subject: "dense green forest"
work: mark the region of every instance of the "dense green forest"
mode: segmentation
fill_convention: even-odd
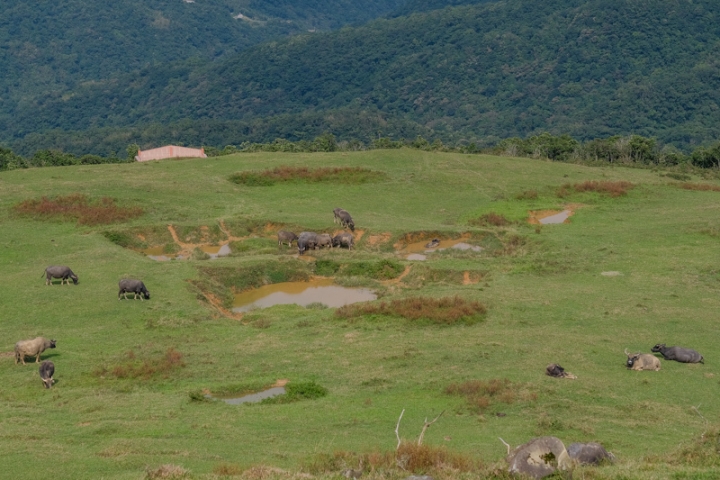
[[[493,145],[510,136],[524,137],[545,131],[582,140],[636,134],[690,151],[699,145],[710,145],[720,136],[720,4],[710,0],[646,0],[550,0],[545,2],[509,0],[437,9],[330,32],[297,35],[290,39],[261,44],[210,64],[195,61],[151,66],[111,79],[79,86],[68,96],[50,92],[4,117],[2,139],[16,151],[27,153],[39,148],[59,147],[79,153],[109,154],[134,141],[144,147],[163,142],[215,145],[309,139],[329,130],[340,140],[356,139],[366,143],[377,137],[410,138],[420,135],[455,144]],[[417,1],[417,9],[435,2]]]

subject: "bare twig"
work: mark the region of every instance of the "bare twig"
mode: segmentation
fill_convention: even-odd
[[[699,412],[699,408],[701,404],[700,403],[697,407],[693,406],[691,406],[691,409],[696,413],[703,419],[706,424],[708,423],[708,420]]]
[[[424,437],[425,431],[443,415],[444,411],[443,410],[432,422],[428,422],[426,417],[425,422],[418,440],[418,445],[419,447],[422,443]]]
[[[403,409],[401,413],[397,422],[395,431],[398,442],[396,449],[396,450],[399,449],[401,442],[401,440],[399,434],[399,428],[400,422],[403,416],[405,409]]]
[[[500,437],[498,437],[501,442],[506,446],[507,450],[507,454],[509,457],[511,450],[511,446],[507,443]]]

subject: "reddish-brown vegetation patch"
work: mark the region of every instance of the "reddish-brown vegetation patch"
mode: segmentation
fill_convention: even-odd
[[[360,167],[321,167],[317,168],[281,166],[261,171],[248,171],[235,173],[230,178],[231,182],[252,186],[269,186],[279,182],[307,182],[311,183],[326,182],[349,184],[358,184],[381,180],[386,174]]]
[[[468,222],[470,225],[488,227],[497,227],[510,225],[512,222],[502,215],[491,212],[483,215],[476,219],[473,219]]]
[[[125,361],[109,366],[103,366],[99,367],[93,372],[96,376],[105,377],[111,377],[121,379],[133,379],[137,378],[148,379],[156,375],[160,374],[167,377],[174,371],[185,366],[182,353],[170,347],[163,356],[138,359],[133,350],[128,351],[125,355]]]
[[[702,191],[720,191],[720,186],[708,184],[693,183],[686,182],[682,183],[675,184],[680,188],[689,190]]]
[[[565,198],[574,192],[578,193],[589,192],[593,192],[613,197],[617,197],[626,195],[628,191],[635,187],[633,183],[625,181],[585,181],[585,182],[573,184],[563,184],[556,192],[556,196],[560,198]]]
[[[521,200],[534,200],[538,198],[538,192],[535,190],[527,190],[522,192],[515,196],[516,199]]]
[[[440,324],[453,324],[459,322],[469,322],[479,320],[487,311],[486,307],[478,301],[470,301],[457,297],[443,297],[438,299],[425,297],[414,297],[373,304],[369,303],[362,303],[347,305],[336,310],[336,316],[343,318],[352,318],[367,315],[381,315],[405,318],[412,321],[427,320]]]
[[[40,199],[33,199],[24,201],[14,207],[15,211],[22,215],[31,216],[36,218],[70,220],[74,220],[83,225],[91,225],[106,224],[127,221],[142,215],[143,209],[139,207],[121,207],[116,204],[114,199],[107,197],[94,201],[81,194],[73,194],[63,197],[48,198],[44,196]]]
[[[445,388],[445,394],[464,397],[468,403],[471,409],[482,412],[495,403],[500,403],[511,404],[517,401],[533,401],[537,399],[537,394],[530,391],[522,385],[510,382],[508,379],[493,379],[485,381],[477,380],[472,380],[459,383],[452,383]]]

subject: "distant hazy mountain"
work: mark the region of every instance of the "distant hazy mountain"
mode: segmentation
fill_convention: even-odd
[[[49,94],[5,118],[4,135],[23,136],[31,132],[109,128],[124,139],[144,125],[157,124],[155,137],[143,131],[143,138],[166,138],[170,134],[196,139],[213,124],[226,134],[211,133],[214,144],[273,140],[278,134],[294,140],[330,129],[340,138],[370,138],[421,132],[446,140],[491,143],[499,138],[548,131],[583,138],[635,133],[684,147],[720,139],[720,2],[713,0],[544,0],[507,0],[496,2],[450,7],[331,32],[300,35],[287,40],[261,44],[211,64],[147,67],[138,73],[83,86],[64,96]],[[32,145],[42,145],[45,137],[35,134]],[[365,122],[352,122],[354,115]]]

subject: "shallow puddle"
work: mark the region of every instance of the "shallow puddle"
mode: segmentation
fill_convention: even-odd
[[[200,250],[209,255],[212,259],[228,255],[232,252],[228,244],[217,246],[207,246],[209,245],[199,246]]]
[[[427,239],[422,241],[409,244],[401,250],[405,252],[412,253],[429,253],[435,251],[443,250],[447,248],[454,248],[456,245],[461,244],[471,246],[463,241],[468,239],[467,235],[466,237],[458,239],[440,240],[435,247],[426,247],[433,239]]]
[[[268,398],[270,398],[287,393],[286,390],[283,386],[274,387],[264,391],[233,398],[219,398],[227,404],[236,405],[246,403],[256,403]],[[206,395],[207,398],[215,398],[210,395]]]
[[[556,224],[565,223],[569,217],[573,213],[569,210],[565,210],[561,212],[553,215],[551,215],[539,219],[540,224]]]
[[[427,258],[427,256],[422,254],[414,253],[409,255],[405,258],[408,260],[419,261],[425,261]]]
[[[460,242],[452,246],[451,248],[455,249],[464,250],[470,250],[475,252],[479,252],[483,250],[482,247],[477,246],[469,244],[464,242]]]
[[[160,245],[141,250],[149,258],[158,261],[168,261],[173,259],[180,260],[187,259],[188,255],[181,255],[177,253],[164,253],[165,245]],[[228,244],[214,246],[212,245],[202,245],[197,248],[210,256],[211,259],[229,255],[232,252]]]
[[[375,300],[377,296],[369,289],[349,288],[334,285],[332,279],[318,279],[308,282],[287,282],[268,285],[235,295],[233,312],[244,312],[257,308],[265,308],[276,305],[289,304],[296,304],[302,306],[306,306],[312,303],[321,303],[329,307],[340,307],[345,305],[359,302]]]

